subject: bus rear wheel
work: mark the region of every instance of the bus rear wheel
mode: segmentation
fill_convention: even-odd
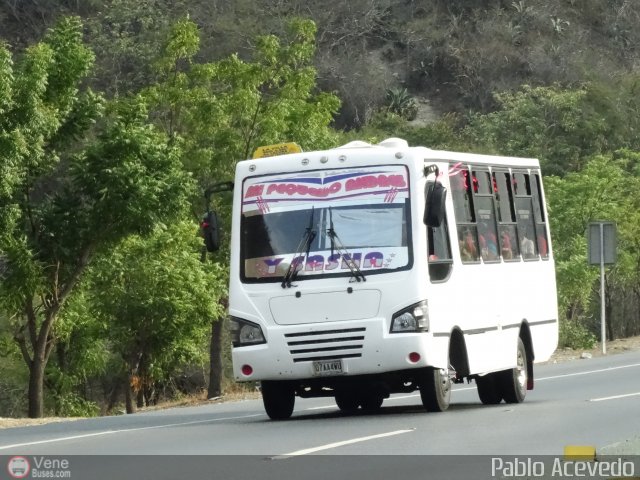
[[[518,338],[518,344],[517,355],[515,368],[501,372],[501,388],[504,398],[507,403],[520,403],[524,401],[526,395],[528,378],[527,369],[527,362],[528,362],[526,349],[521,338]]]
[[[360,400],[360,405],[363,411],[368,412],[374,412],[380,409],[383,403],[384,399],[382,396],[375,393],[370,393],[363,396]]]
[[[503,397],[501,389],[501,375],[505,372],[493,372],[495,373],[490,373],[483,376],[479,376],[475,379],[477,387],[478,395],[482,403],[486,405],[493,405],[498,404],[502,401]]]
[[[423,370],[419,377],[418,384],[423,405],[428,412],[442,412],[448,409],[450,403],[451,387],[451,380],[447,370],[428,367]]]
[[[262,397],[265,410],[270,419],[275,420],[280,420],[287,419],[292,415],[295,402],[295,388],[291,383],[282,381],[263,381],[261,384]]]
[[[344,412],[349,413],[354,413],[358,409],[359,405],[359,400],[355,392],[350,390],[341,390],[336,392],[335,397],[335,401],[339,409]]]

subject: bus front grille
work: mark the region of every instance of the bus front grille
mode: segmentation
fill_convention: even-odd
[[[350,358],[357,358],[362,356],[362,352],[366,328],[362,327],[359,328],[336,329],[294,333],[285,334],[285,338],[294,362],[308,362],[320,360],[326,360]]]

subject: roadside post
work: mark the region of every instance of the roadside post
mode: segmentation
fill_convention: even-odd
[[[614,222],[610,221],[594,221],[589,223],[587,232],[588,248],[588,261],[590,265],[600,265],[600,285],[601,307],[601,331],[602,353],[606,355],[606,340],[605,295],[605,265],[615,264],[617,257],[617,243],[616,226]]]

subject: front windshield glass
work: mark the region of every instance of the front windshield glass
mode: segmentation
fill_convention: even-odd
[[[254,177],[245,180],[243,184],[243,201],[241,225],[241,274],[244,282],[280,282],[293,261],[297,272],[296,281],[312,277],[343,275],[348,276],[352,274],[346,262],[348,255],[364,274],[393,271],[410,267],[410,235],[408,173],[404,166],[385,166],[372,168],[329,170]],[[340,245],[336,245],[327,233],[332,225]],[[316,233],[310,243],[305,241],[309,229]]]

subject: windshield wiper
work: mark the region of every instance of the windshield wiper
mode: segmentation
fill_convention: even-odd
[[[332,209],[330,206],[329,209],[330,227],[327,231],[327,234],[331,242],[331,255],[334,255],[334,250],[338,251],[350,270],[353,276],[357,282],[366,281],[366,277],[354,260],[352,255],[344,246],[338,236],[333,224]]]
[[[314,207],[312,206],[309,224],[304,233],[297,247],[292,260],[284,276],[281,284],[282,288],[291,287],[291,284],[297,275],[298,271],[299,262],[296,261],[303,250],[306,256],[305,258],[308,258],[311,244],[316,236],[316,232],[313,228],[314,212]]]

